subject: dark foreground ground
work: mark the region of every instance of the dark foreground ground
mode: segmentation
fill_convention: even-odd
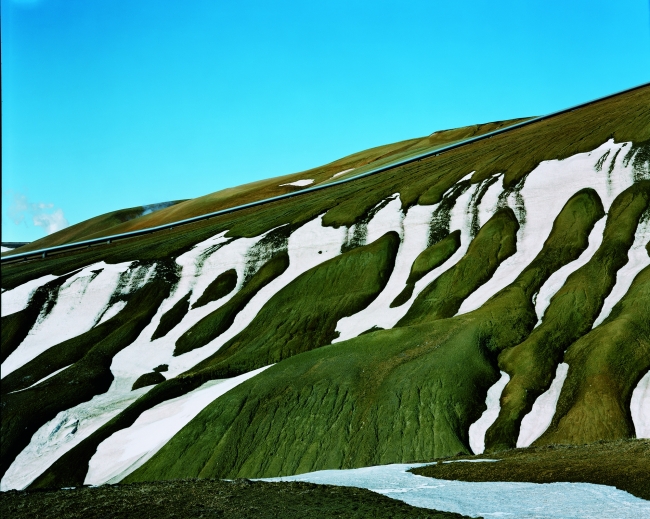
[[[224,518],[233,519],[256,518],[401,518],[460,519],[465,516],[413,507],[364,489],[319,485],[298,482],[268,483],[244,480],[228,481],[203,479],[154,482],[49,491],[13,491],[0,493],[0,517],[10,519],[43,519],[47,518],[68,519],[93,519]]]
[[[623,440],[614,442],[600,442],[583,446],[569,445],[553,445],[500,452],[489,455],[459,456],[458,459],[498,459],[502,461],[491,463],[441,463],[411,470],[416,474],[441,479],[481,482],[490,481],[514,481],[539,483],[562,482],[585,482],[613,486],[643,499],[650,500],[650,440]]]

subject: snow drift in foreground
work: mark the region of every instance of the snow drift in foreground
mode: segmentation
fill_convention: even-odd
[[[553,483],[549,484],[498,482],[466,482],[434,479],[406,472],[412,468],[426,466],[426,464],[394,464],[346,470],[327,470],[287,477],[267,478],[261,481],[297,481],[364,488],[404,502],[410,505],[478,517],[515,517],[519,519],[591,519],[595,518],[622,519],[644,519],[650,516],[650,503],[613,487],[584,483]]]

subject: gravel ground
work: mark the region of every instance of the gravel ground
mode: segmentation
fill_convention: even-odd
[[[107,519],[130,518],[147,519],[170,518],[226,518],[230,519],[257,518],[400,518],[463,519],[461,515],[412,507],[402,502],[362,489],[294,482],[288,483],[270,483],[241,480],[234,481],[195,479],[121,485],[109,485],[50,491],[9,491],[0,494],[0,515],[5,518],[20,519]]]

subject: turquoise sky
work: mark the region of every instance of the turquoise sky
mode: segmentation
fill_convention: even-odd
[[[196,196],[262,178],[311,168],[366,148],[468,124],[546,113],[650,81],[650,17],[648,0],[409,1],[326,1],[2,0],[2,241],[30,241],[60,227],[115,209]]]

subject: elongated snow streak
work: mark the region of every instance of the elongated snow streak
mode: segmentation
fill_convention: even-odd
[[[603,322],[610,314],[613,308],[627,292],[637,274],[643,269],[650,264],[650,258],[645,248],[646,244],[650,241],[650,219],[638,223],[634,242],[628,252],[628,262],[616,273],[616,282],[612,290],[605,300],[603,306],[599,315],[594,322],[593,327],[594,328]]]
[[[480,454],[484,452],[485,446],[485,435],[487,430],[496,420],[499,414],[500,408],[500,397],[506,385],[510,379],[510,376],[501,370],[501,377],[494,385],[489,388],[486,398],[486,409],[482,414],[480,418],[469,427],[469,440],[470,446],[474,454]]]
[[[338,342],[352,338],[373,327],[391,329],[406,313],[419,293],[440,275],[458,262],[466,252],[470,239],[470,230],[471,216],[468,210],[468,205],[477,186],[475,185],[458,198],[451,212],[450,221],[450,231],[461,229],[461,246],[445,263],[427,274],[416,283],[411,297],[408,302],[392,309],[390,305],[405,287],[413,263],[417,257],[427,246],[431,218],[438,205],[411,207],[401,223],[403,230],[403,238],[397,254],[393,271],[385,288],[369,306],[353,315],[339,320],[335,329],[341,334],[332,342]],[[397,230],[398,216],[401,212],[401,206],[397,199],[378,212],[368,225],[368,240],[379,237],[390,230]],[[488,214],[481,214],[482,218],[487,220]]]
[[[395,464],[346,470],[327,470],[291,476],[265,479],[261,481],[301,481],[319,484],[329,484],[368,489],[414,506],[477,517],[503,517],[539,519],[592,519],[596,517],[604,517],[622,519],[638,519],[650,516],[650,502],[633,496],[628,493],[609,486],[584,483],[558,483],[544,484],[509,482],[471,482],[440,480],[416,475],[406,470],[427,465],[425,464]]]
[[[313,183],[315,179],[302,179],[296,181],[284,184],[279,185],[282,186],[296,186],[301,187],[309,185]]]
[[[34,292],[40,287],[57,278],[59,276],[47,275],[36,279],[31,280],[13,289],[2,292],[0,297],[1,301],[1,313],[2,317],[18,312],[26,308]]]
[[[118,431],[99,445],[95,455],[91,458],[85,484],[96,485],[118,482],[148,461],[155,454],[178,432],[206,407],[223,394],[268,368],[267,366],[231,379],[209,381],[197,389],[180,397],[166,401],[144,412],[129,428]]]
[[[536,327],[540,325],[543,316],[550,303],[551,299],[564,284],[570,275],[590,261],[594,254],[600,246],[602,242],[606,218],[602,217],[594,226],[589,236],[587,249],[575,260],[567,264],[552,274],[542,286],[537,296],[535,304],[535,309],[538,319]]]
[[[597,190],[606,212],[617,195],[634,183],[634,174],[632,165],[625,167],[621,161],[617,161],[611,174],[604,170],[599,172],[595,170],[595,163],[608,150],[615,152],[624,146],[610,140],[589,153],[578,154],[563,160],[553,160],[541,162],[528,176],[520,193],[523,198],[525,206],[525,221],[520,221],[520,228],[517,235],[517,252],[501,264],[491,279],[467,298],[461,306],[458,313],[463,314],[479,308],[491,297],[514,281],[522,271],[538,254],[542,249],[544,241],[549,235],[554,221],[567,201],[581,189],[592,188]],[[514,208],[516,203],[512,195],[508,200],[508,205]]]
[[[2,378],[6,376],[38,356],[52,346],[90,330],[95,324],[108,305],[112,295],[118,286],[122,274],[128,269],[132,262],[109,264],[101,262],[89,266],[72,276],[60,287],[54,308],[45,316],[41,315],[27,336],[14,352],[1,365]]]
[[[36,382],[26,388],[10,392],[9,394],[21,392],[34,387],[41,383],[58,374],[71,366],[73,364],[71,364],[59,369],[48,375],[40,379]]]
[[[556,410],[557,403],[565,380],[568,373],[569,365],[565,363],[560,363],[556,370],[556,374],[548,390],[540,395],[536,400],[530,412],[523,417],[520,427],[520,430],[516,445],[519,448],[528,447],[546,431],[551,423]]]
[[[632,394],[630,405],[630,410],[632,419],[635,429],[636,438],[650,438],[650,371],[648,371],[639,382]]]
[[[0,490],[24,489],[56,461],[60,457],[77,445],[154,386],[150,386],[133,391],[125,390],[111,392],[96,396],[90,400],[57,414],[55,418],[46,423],[33,435],[29,444],[17,457],[4,475],[0,484]]]
[[[351,169],[347,169],[333,175],[331,178],[335,178],[345,174],[349,172],[354,170],[356,168],[349,168]],[[9,248],[8,250],[10,250]]]
[[[98,325],[110,319],[119,313],[126,305],[126,301],[118,301],[110,306],[104,313],[101,317],[97,324]]]

